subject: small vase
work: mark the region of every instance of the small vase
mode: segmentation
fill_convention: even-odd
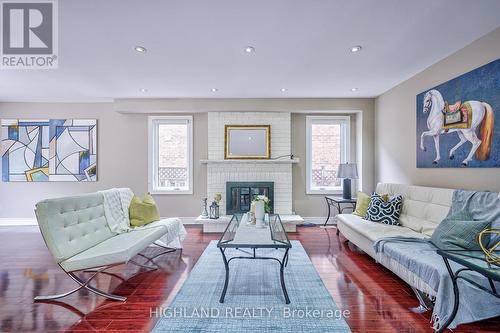
[[[258,201],[256,202],[255,203],[255,209],[256,227],[259,228],[263,228],[264,226],[264,218],[265,214],[264,203],[263,201]]]

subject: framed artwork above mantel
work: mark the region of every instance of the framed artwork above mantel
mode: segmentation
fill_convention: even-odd
[[[225,125],[224,142],[224,159],[270,159],[271,153],[271,125]]]

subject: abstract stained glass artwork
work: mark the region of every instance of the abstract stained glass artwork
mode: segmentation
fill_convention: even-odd
[[[2,128],[2,181],[7,182],[31,182],[64,181],[76,182],[83,181],[97,181],[97,119],[63,119],[31,120],[3,119],[1,124]]]

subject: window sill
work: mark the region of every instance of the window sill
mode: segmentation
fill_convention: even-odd
[[[336,189],[318,190],[311,190],[309,189],[305,191],[307,195],[323,195],[338,194],[342,194],[344,190],[340,189]]]
[[[176,195],[174,194],[181,195],[192,195],[194,191],[190,190],[150,190],[149,193],[153,195]]]

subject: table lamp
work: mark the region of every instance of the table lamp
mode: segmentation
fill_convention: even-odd
[[[343,178],[343,199],[351,199],[351,179],[358,179],[358,175],[356,163],[347,163],[343,164],[339,164],[338,170],[337,173],[337,178]]]

